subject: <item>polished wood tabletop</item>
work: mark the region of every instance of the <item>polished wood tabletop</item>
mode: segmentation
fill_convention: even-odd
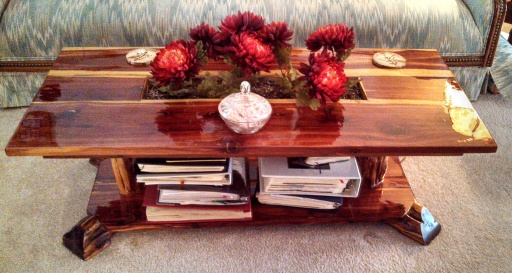
[[[64,48],[6,148],[6,154],[12,156],[81,157],[187,157],[320,156],[347,155],[364,156],[387,155],[460,155],[466,153],[488,153],[497,151],[497,145],[472,107],[449,69],[436,50],[391,50],[406,58],[407,63],[404,69],[386,69],[372,65],[372,54],[383,50],[373,49],[355,49],[346,62],[346,74],[351,77],[361,77],[367,101],[341,100],[332,113],[335,118],[326,118],[324,111],[313,111],[307,107],[297,107],[294,100],[270,100],[273,110],[270,120],[261,131],[250,135],[235,134],[225,124],[217,111],[219,99],[185,100],[141,100],[144,85],[150,73],[149,66],[133,66],[126,61],[125,54],[133,48]],[[307,61],[308,50],[294,49],[292,60],[295,65]],[[201,73],[231,69],[226,65],[211,61]]]

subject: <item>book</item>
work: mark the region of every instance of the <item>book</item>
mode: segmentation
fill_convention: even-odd
[[[248,200],[250,197],[250,191],[246,176],[245,165],[245,159],[237,158],[232,160],[233,163],[230,175],[232,183],[228,185],[219,186],[209,185],[177,184],[162,184],[158,185],[159,194],[158,201],[162,203],[191,204],[199,204],[203,202],[211,203],[216,202],[226,202],[226,203],[243,200]]]
[[[343,202],[343,198],[334,196],[326,196],[304,195],[295,195],[277,194],[263,193],[259,192],[255,194],[257,198],[260,203],[270,205],[275,205],[296,207],[314,209],[330,210],[337,209],[341,207]]]
[[[155,173],[147,172],[149,170],[155,170],[155,167],[148,167],[149,163],[137,163],[139,168],[144,168],[146,172],[141,171],[137,171],[136,177],[137,183],[145,183],[146,185],[163,184],[176,184],[199,185],[212,185],[219,186],[231,184],[232,160],[230,159],[225,159],[222,163],[222,169],[218,169],[221,171],[211,171],[211,166],[206,166],[203,170],[200,165],[194,167],[195,172],[188,171],[186,172],[173,172],[174,169],[169,172],[162,172],[160,168]],[[203,162],[202,159],[198,160],[190,160],[195,165],[196,163]],[[152,162],[157,162],[155,161],[163,162],[164,158],[160,160],[149,160]],[[221,161],[213,161],[217,163]],[[165,168],[170,167],[166,165]],[[211,161],[205,161],[208,162],[213,162]]]
[[[144,183],[147,185],[172,184],[202,185],[211,185],[218,186],[227,185],[231,184],[231,178],[229,174],[219,175],[187,175],[173,176],[162,174],[150,174],[146,175],[137,175],[137,183]]]
[[[139,173],[186,173],[191,172],[195,173],[218,172],[223,172],[227,171],[231,160],[228,158],[210,158],[200,159],[196,158],[188,159],[176,159],[154,158],[144,158],[140,159],[137,159],[136,164]]]
[[[146,208],[146,217],[149,222],[172,222],[176,223],[181,222],[193,222],[216,221],[241,220],[252,220],[252,208],[250,198],[237,204],[223,205],[219,203],[215,204],[185,205],[158,202],[158,185],[151,185],[146,187],[143,204]]]
[[[145,190],[145,204],[151,205],[151,203],[146,202],[148,200],[156,200],[157,204],[166,205],[222,205],[235,205],[247,203],[250,198],[250,191],[247,185],[240,183],[240,176],[237,172],[233,174],[235,181],[232,185],[224,186],[208,186],[186,185],[146,185]]]
[[[356,160],[352,157],[348,160],[316,165],[309,165],[304,163],[304,158],[290,158],[276,157],[274,158],[259,158],[259,166],[260,192],[264,193],[283,194],[306,195],[349,197],[357,197],[359,192],[361,177]]]
[[[202,195],[188,194],[184,197],[179,195],[183,193],[177,193],[175,197],[168,195],[160,197],[160,191],[158,185],[145,185],[145,194],[143,204],[143,206],[153,206],[158,205],[167,206],[182,205],[180,206],[193,205],[215,206],[230,205],[243,205],[249,201],[249,197],[245,195],[235,194],[223,194],[225,195],[214,193],[210,195],[208,194]],[[197,197],[195,198],[188,198],[191,197]]]
[[[309,165],[319,165],[337,162],[342,161],[346,161],[350,160],[350,157],[308,157],[304,159],[304,162]]]
[[[217,209],[194,207],[195,208],[175,207],[170,208],[162,207],[146,207],[146,217],[149,222],[158,222],[181,223],[198,222],[221,221],[244,221],[252,219],[251,203],[249,201],[247,204],[236,210],[230,209],[226,209],[226,207],[219,207],[222,209]]]
[[[252,219],[252,209],[250,199],[250,187],[246,170],[245,159],[241,158],[233,159],[232,178],[233,184],[225,186],[183,185],[146,185],[143,204],[146,208],[146,216],[148,221],[155,222],[172,222],[174,223],[183,222],[223,221],[240,220],[248,220]],[[220,201],[209,196],[196,199],[194,192],[213,194],[212,196],[220,196]],[[231,199],[223,199],[223,196],[229,196],[234,197]]]

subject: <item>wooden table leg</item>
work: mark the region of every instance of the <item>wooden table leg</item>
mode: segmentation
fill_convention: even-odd
[[[88,260],[103,250],[110,245],[110,240],[112,233],[94,216],[88,216],[75,225],[72,229],[63,236],[63,244],[74,254],[84,260]]]
[[[377,187],[383,183],[385,175],[387,170],[388,164],[388,156],[374,156],[372,157],[358,157],[356,158],[361,174],[363,186],[373,188]]]
[[[390,220],[386,220],[387,223],[394,227],[400,232],[405,235],[424,245],[428,245],[439,233],[441,229],[441,225],[437,222],[435,220],[429,210],[418,203],[416,201],[402,218]]]
[[[439,233],[441,229],[441,225],[437,222],[435,220],[429,210],[415,201],[414,202],[409,209],[402,217],[397,219],[385,220],[388,224],[394,227],[400,232],[424,245],[428,245]],[[357,161],[359,166],[363,185],[370,188],[374,189],[383,184],[388,165],[388,156],[378,156],[376,157],[357,157]]]
[[[136,184],[136,179],[133,168],[134,168],[134,163],[133,159],[119,158],[111,158],[112,166],[116,181],[118,187],[121,194],[128,194],[133,193],[138,191],[137,182]]]

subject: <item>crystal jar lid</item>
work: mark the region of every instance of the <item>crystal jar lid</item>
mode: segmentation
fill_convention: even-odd
[[[272,111],[272,108],[269,102],[263,97],[257,94],[250,92],[250,85],[247,81],[241,82],[241,92],[232,94],[223,99],[220,103],[218,107],[219,112],[223,119],[241,123],[248,122],[258,122],[262,120],[268,119]]]

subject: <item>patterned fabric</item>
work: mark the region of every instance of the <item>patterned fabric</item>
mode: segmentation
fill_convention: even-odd
[[[0,19],[1,19],[4,12],[7,6],[7,4],[9,0],[0,0]]]
[[[10,73],[4,72],[0,74],[0,108],[25,106],[28,105],[42,84],[48,72],[39,73],[19,72]]]
[[[512,95],[512,45],[506,40],[502,37],[500,37],[493,65],[490,70],[493,81],[501,95],[508,96]]]
[[[482,90],[486,91],[487,85],[487,79],[489,71],[489,68],[485,67],[450,67],[455,77],[465,92],[468,97],[471,101],[475,101],[482,92]]]
[[[481,33],[483,34],[482,37],[487,37],[490,31],[491,26],[490,22],[492,21],[492,15],[493,5],[493,0],[462,0],[466,5],[470,11],[472,15],[474,20],[478,27]]]
[[[304,46],[304,41],[312,31],[325,24],[342,22],[355,28],[357,47],[402,48],[436,48],[445,56],[476,55],[484,54],[485,44],[481,31],[464,3],[459,0],[437,0],[421,1],[399,0],[366,0],[363,5],[361,0],[329,0],[325,1],[305,0],[230,0],[204,1],[188,0],[151,1],[93,0],[86,1],[36,0],[11,0],[0,26],[0,56],[5,60],[29,60],[34,57],[54,59],[64,46],[162,46],[174,39],[189,39],[189,29],[204,21],[216,27],[225,16],[240,11],[252,11],[263,16],[268,21],[287,21],[294,33],[293,46]],[[482,14],[492,14],[486,5],[482,5]]]
[[[485,51],[486,37],[489,31],[494,6],[492,0],[434,0],[422,1],[400,0],[220,0],[213,1],[195,0],[168,0],[164,1],[150,0],[84,0],[80,1],[60,0],[0,0],[3,6],[8,3],[0,23],[0,61],[54,60],[62,47],[79,46],[162,46],[175,39],[189,39],[189,29],[204,21],[217,28],[224,16],[240,11],[251,11],[263,16],[268,21],[287,21],[290,29],[294,30],[293,46],[304,46],[304,41],[316,28],[332,23],[344,23],[355,28],[357,48],[436,48],[444,56],[482,55]],[[0,73],[0,107],[26,105],[44,78],[41,73]],[[453,68],[455,75],[471,99],[476,99],[485,80],[488,70],[484,68]]]
[[[0,0],[0,11],[3,11],[5,8],[7,4],[7,2],[10,0]]]

